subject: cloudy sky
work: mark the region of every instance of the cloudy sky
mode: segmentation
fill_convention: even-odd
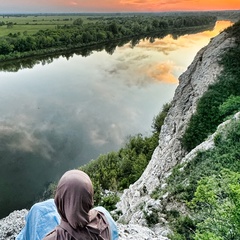
[[[188,10],[233,10],[240,9],[240,0],[174,0],[43,0],[39,1],[35,0],[0,0],[0,12],[4,13],[5,12],[11,13],[14,12],[116,12],[139,11],[165,11]]]

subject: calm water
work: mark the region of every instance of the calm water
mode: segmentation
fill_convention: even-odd
[[[34,200],[39,197],[48,183],[56,179],[66,170],[86,163],[100,154],[119,149],[126,140],[127,136],[139,133],[146,135],[151,133],[152,118],[159,113],[163,104],[171,101],[178,83],[178,78],[191,62],[199,49],[206,45],[210,39],[232,23],[225,21],[221,21],[210,31],[185,35],[175,39],[169,35],[162,39],[148,40],[142,40],[134,47],[129,43],[115,49],[114,53],[110,54],[105,51],[93,51],[91,55],[85,57],[74,54],[68,58],[60,56],[52,61],[36,64],[31,68],[23,68],[15,72],[1,71],[0,76],[0,211],[0,217],[7,215],[10,211],[30,206]]]

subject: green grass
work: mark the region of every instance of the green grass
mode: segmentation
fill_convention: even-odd
[[[56,27],[56,25],[15,25],[11,28],[10,29],[5,26],[5,25],[0,27],[0,37],[4,37],[10,34],[11,32],[12,34],[19,33],[24,34],[26,32],[28,35],[32,35],[36,33],[40,30],[52,29]]]
[[[227,30],[229,37],[235,37],[236,47],[227,49],[219,62],[223,68],[223,70],[218,78],[217,82],[209,86],[208,90],[204,93],[202,97],[199,101],[197,106],[197,110],[191,118],[188,126],[184,135],[182,139],[182,145],[188,152],[194,148],[215,131],[218,125],[223,121],[226,116],[222,114],[220,110],[221,105],[228,102],[231,96],[237,99],[238,96],[240,96],[240,86],[239,82],[240,76],[240,63],[239,59],[240,53],[240,20]],[[233,113],[238,110],[238,104],[232,109]]]
[[[199,181],[207,177],[214,176],[219,176],[222,169],[227,169],[234,172],[239,173],[240,169],[240,163],[239,159],[240,155],[240,122],[232,119],[230,124],[219,132],[215,138],[215,148],[201,152],[199,152],[195,158],[183,166],[179,165],[174,168],[172,175],[167,179],[168,187],[168,198],[164,200],[166,204],[171,201],[175,201],[185,203],[185,204],[191,202],[195,194]],[[198,218],[202,212],[193,212],[188,208],[190,214],[189,217],[182,214],[182,213],[177,217],[170,219],[168,219],[175,235],[169,239],[193,240],[193,230],[199,220]],[[191,228],[187,223],[187,229],[185,220],[181,221],[187,217],[192,219]],[[227,240],[231,238],[223,238]],[[172,210],[177,211],[177,208]],[[157,196],[156,192],[154,196]]]
[[[6,25],[0,26],[0,37],[4,37],[12,33],[12,34],[19,33],[23,34],[25,31],[28,35],[32,35],[34,34],[40,30],[53,29],[57,27],[59,24],[59,26],[68,25],[72,25],[73,21],[79,18],[82,18],[84,23],[92,22],[96,20],[90,20],[89,21],[88,16],[70,15],[54,15],[48,16],[40,15],[32,16],[34,15],[27,16],[29,15],[19,16],[20,17],[16,16],[11,15],[13,16],[8,16],[6,17],[0,16],[0,22],[4,22]],[[14,25],[10,28],[8,28],[6,23],[10,23],[11,21]]]

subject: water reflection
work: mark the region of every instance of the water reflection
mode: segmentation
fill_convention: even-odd
[[[134,48],[138,44],[139,44],[142,39],[145,39],[149,41],[149,43],[154,43],[156,39],[161,39],[165,37],[171,33],[171,39],[176,40],[181,36],[187,34],[193,34],[198,32],[202,32],[204,30],[209,29],[213,30],[214,26],[206,27],[202,27],[194,29],[193,28],[189,29],[184,29],[177,31],[175,29],[173,34],[172,31],[163,31],[160,33],[155,33],[150,36],[144,37],[146,36],[137,36],[133,38],[129,39],[124,39],[114,42],[95,46],[87,48],[76,49],[68,51],[61,52],[49,55],[40,56],[23,59],[12,61],[3,62],[2,64],[0,61],[0,71],[11,71],[15,72],[21,69],[27,68],[31,68],[35,65],[40,63],[43,65],[51,63],[54,59],[58,59],[60,56],[68,59],[74,56],[74,54],[79,55],[86,57],[90,55],[95,51],[100,51],[105,50],[108,54],[112,55],[117,47],[121,47],[128,43],[131,48]]]
[[[30,206],[33,200],[39,196],[50,181],[57,179],[65,170],[85,163],[103,153],[119,149],[128,135],[137,133],[150,134],[153,117],[159,112],[163,104],[171,100],[178,82],[177,78],[188,66],[199,49],[208,43],[211,37],[209,30],[199,33],[191,34],[187,31],[175,34],[175,40],[166,32],[158,36],[133,39],[98,47],[97,49],[82,49],[74,52],[60,53],[58,55],[20,61],[15,64],[7,63],[1,65],[0,80],[1,85],[0,92],[0,198],[0,218],[14,209],[19,209]]]
[[[173,73],[174,67],[174,63],[169,61],[169,62],[160,63],[156,65],[153,66],[147,70],[146,70],[148,75],[152,78],[161,82],[163,82],[169,84],[177,84],[178,82],[178,80],[176,76],[175,77]]]

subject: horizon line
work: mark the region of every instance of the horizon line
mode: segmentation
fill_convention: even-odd
[[[227,9],[225,10],[177,10],[159,11],[111,11],[113,12],[105,11],[93,11],[75,12],[61,12],[63,11],[55,12],[37,12],[33,11],[25,12],[0,12],[1,15],[8,14],[118,14],[125,13],[123,14],[130,13],[167,13],[184,12],[188,13],[195,12],[227,12],[236,11],[240,11],[240,9]]]

